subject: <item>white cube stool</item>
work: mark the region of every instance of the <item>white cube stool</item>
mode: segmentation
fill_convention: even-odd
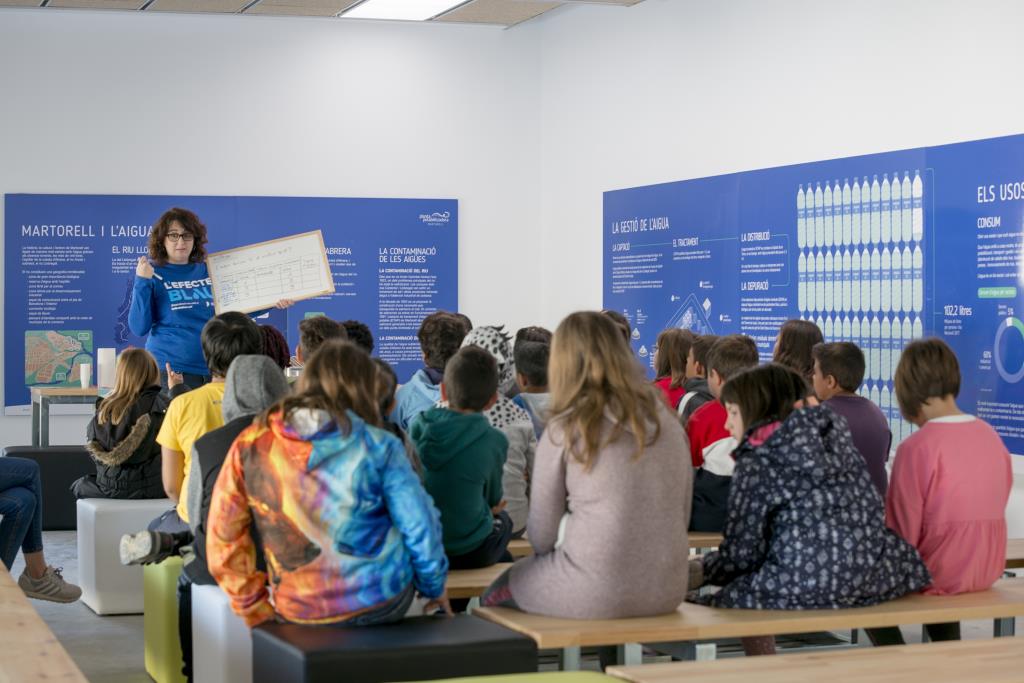
[[[122,535],[144,530],[151,521],[173,507],[171,499],[139,500],[95,499],[77,500],[77,535],[79,584],[82,590],[81,600],[99,615],[140,613],[144,612],[143,587],[143,566],[122,566],[119,556],[119,543]]]
[[[216,585],[192,585],[191,594],[193,659],[193,675],[195,683],[252,683],[252,646],[251,633],[245,622],[232,611],[227,595]]]

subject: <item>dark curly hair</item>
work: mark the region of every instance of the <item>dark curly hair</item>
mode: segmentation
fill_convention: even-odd
[[[288,343],[282,332],[272,325],[260,325],[263,344],[262,353],[270,358],[283,370],[290,365],[290,352]]]
[[[369,327],[363,322],[356,320],[345,320],[340,323],[345,329],[349,340],[353,342],[362,348],[368,353],[372,353],[374,346],[374,340],[373,335]]]
[[[438,311],[426,317],[422,322],[417,334],[426,366],[442,372],[448,361],[459,349],[463,340],[468,332],[465,328],[465,323],[454,315],[443,311]]]
[[[168,210],[156,221],[149,236],[148,247],[149,258],[157,265],[163,265],[167,263],[168,255],[164,244],[171,225],[176,222],[180,224],[183,230],[192,235],[194,239],[192,251],[189,257],[189,263],[203,263],[206,259],[207,230],[196,214],[187,209],[175,207]]]

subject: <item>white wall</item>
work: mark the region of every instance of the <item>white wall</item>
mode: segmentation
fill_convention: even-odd
[[[539,53],[536,33],[470,26],[323,21],[306,19],[0,9],[0,192],[342,196],[371,197],[453,197],[460,200],[460,308],[480,324],[505,322],[514,328],[536,322],[541,279],[534,237],[539,218],[539,184],[535,171],[539,154]],[[29,418],[0,418],[0,445],[29,443]],[[54,418],[53,443],[81,443],[85,418]],[[499,278],[517,274],[514,287]]]

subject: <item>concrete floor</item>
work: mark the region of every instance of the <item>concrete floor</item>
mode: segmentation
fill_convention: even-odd
[[[33,600],[34,606],[89,680],[98,683],[147,683],[151,680],[144,670],[143,656],[143,615],[117,616],[98,616],[82,603],[65,605]],[[64,578],[76,583],[78,575],[76,533],[72,531],[44,532],[44,547],[48,563],[56,567],[62,567]],[[992,637],[992,621],[987,621],[964,622],[962,634],[965,639],[986,639]],[[917,627],[904,627],[903,632],[907,643],[921,643],[921,629]],[[734,656],[743,652],[736,644],[720,647],[720,657]],[[586,656],[583,668],[594,670],[599,668],[596,656]],[[545,655],[541,661],[541,670],[555,669],[555,660]],[[18,578],[23,568],[23,562],[19,554],[11,574]],[[668,660],[664,657],[656,657],[649,650],[644,659],[645,663]],[[861,647],[867,640],[861,635]]]

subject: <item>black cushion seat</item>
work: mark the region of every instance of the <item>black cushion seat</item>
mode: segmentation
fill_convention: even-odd
[[[390,681],[411,681],[497,674],[537,672],[537,649],[532,639],[497,625],[468,615],[458,615],[453,618],[428,616],[407,618],[395,624],[366,627],[308,626],[272,623],[259,626],[253,630],[253,683],[312,683],[316,682],[379,683]]]
[[[72,483],[83,476],[96,473],[95,464],[84,446],[67,445],[63,446],[34,447],[30,446],[9,446],[3,448],[3,456],[8,457],[15,457],[33,460],[39,465],[42,490],[42,530],[75,530],[77,526],[76,498],[70,489]]]

